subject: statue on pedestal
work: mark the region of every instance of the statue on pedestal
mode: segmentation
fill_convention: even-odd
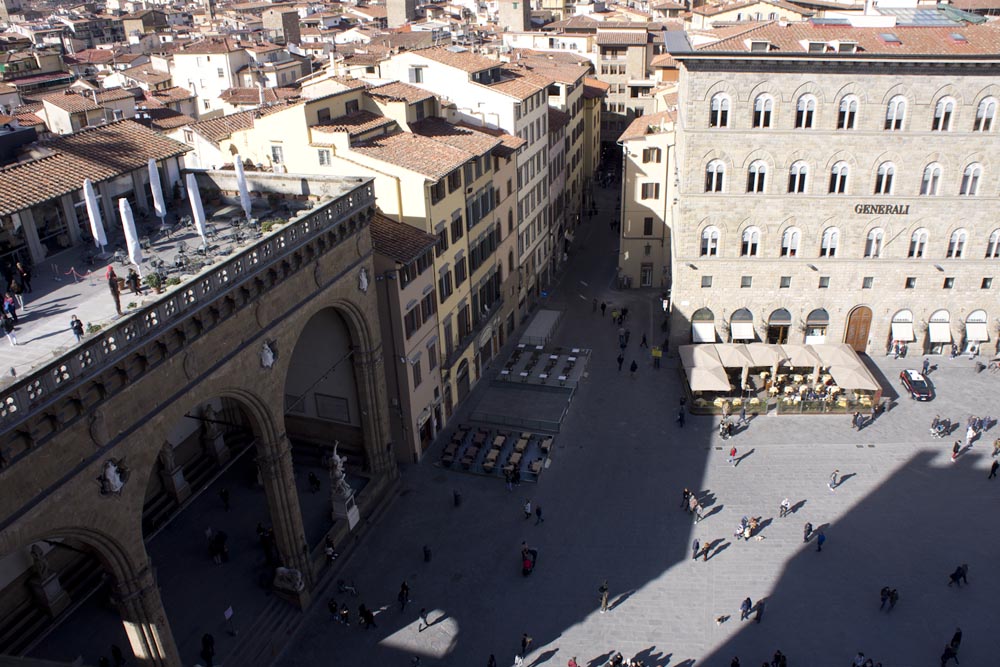
[[[202,420],[204,427],[204,435],[206,439],[210,441],[216,439],[220,434],[220,430],[217,421],[217,413],[211,404],[207,404],[202,411]]]
[[[331,482],[331,488],[336,495],[345,500],[353,496],[353,490],[347,482],[344,470],[344,465],[346,461],[346,457],[341,457],[336,453],[339,446],[339,441],[336,441],[333,453],[328,460],[329,475]]]
[[[49,576],[51,570],[47,562],[46,556],[43,550],[38,544],[33,544],[30,549],[30,553],[33,563],[33,568],[35,573],[39,579],[44,580]]]

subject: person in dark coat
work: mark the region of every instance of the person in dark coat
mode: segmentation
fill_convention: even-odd
[[[120,300],[120,289],[117,275],[112,266],[108,265],[106,273],[106,277],[111,295],[115,304],[117,314],[122,315]]]

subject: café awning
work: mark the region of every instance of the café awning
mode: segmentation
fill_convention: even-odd
[[[904,342],[911,342],[915,340],[913,330],[913,326],[911,322],[892,322],[891,327],[892,339]]]
[[[847,389],[854,390],[875,391],[879,389],[879,385],[873,380],[868,372],[861,367],[841,366],[834,366],[829,369],[830,374],[837,386]]]
[[[695,343],[716,343],[716,333],[714,321],[704,322],[697,322],[692,322],[692,341]]]
[[[685,368],[685,372],[688,378],[690,389],[693,391],[714,391],[727,392],[733,390],[724,367],[718,366],[710,368],[699,367]]]
[[[745,345],[739,344],[715,344],[716,351],[723,366],[729,368],[741,368],[753,366],[753,359]]]
[[[754,367],[772,367],[783,362],[785,357],[780,345],[761,343],[751,343],[744,346],[752,357]]]
[[[928,326],[929,335],[931,343],[948,343],[952,342],[951,330],[950,329],[950,322],[930,322]]]
[[[966,322],[966,340],[972,342],[983,342],[989,340],[988,330],[986,322]]]
[[[815,367],[821,364],[820,358],[811,346],[798,344],[785,344],[781,346],[787,360],[783,364],[790,367]]]
[[[731,322],[731,334],[732,340],[754,340],[755,336],[754,328],[752,322]]]

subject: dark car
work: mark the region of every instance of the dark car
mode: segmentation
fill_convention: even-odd
[[[900,373],[900,380],[912,399],[922,401],[928,401],[934,398],[934,392],[932,387],[925,376],[915,370],[905,370]]]

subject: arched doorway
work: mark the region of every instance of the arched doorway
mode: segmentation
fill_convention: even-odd
[[[467,397],[470,391],[469,365],[467,360],[463,360],[459,365],[456,374],[458,401],[460,403]]]
[[[932,314],[928,322],[927,340],[925,344],[928,354],[940,354],[950,349],[952,342],[952,335],[950,327],[950,313],[944,309],[939,309]]]
[[[811,311],[807,316],[806,320],[805,343],[810,345],[819,344],[824,344],[826,341],[829,322],[829,314],[825,309],[819,308]]]
[[[896,312],[892,319],[889,346],[890,352],[905,355],[906,344],[916,341],[913,324],[913,315],[911,310],[904,309]]]
[[[732,342],[752,342],[756,339],[756,335],[753,324],[753,314],[747,308],[742,308],[735,311],[731,316],[730,337]]]
[[[697,310],[692,314],[691,329],[693,343],[713,343],[717,342],[716,330],[714,320],[714,313],[706,307]]]
[[[767,337],[767,343],[774,344],[787,344],[792,321],[791,313],[786,309],[780,308],[772,312],[768,320]]]
[[[964,347],[965,352],[969,354],[977,354],[980,352],[981,344],[989,341],[988,324],[988,317],[985,310],[974,310],[966,319],[966,325]]]
[[[862,353],[866,352],[867,348],[872,318],[872,312],[870,308],[866,306],[857,306],[849,314],[845,331],[844,342],[849,345],[857,352]]]

